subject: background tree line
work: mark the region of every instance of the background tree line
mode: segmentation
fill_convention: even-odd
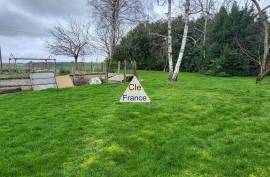
[[[207,30],[206,40],[203,40],[204,36],[202,30],[205,21],[203,17],[190,20],[189,24],[190,28],[186,49],[181,68],[182,71],[197,72],[214,75],[223,76],[238,75],[236,76],[254,75],[258,73],[258,64],[248,55],[258,56],[262,54],[261,47],[263,49],[261,33],[262,30],[256,17],[256,13],[252,6],[241,7],[234,3],[230,9],[223,7],[209,19]],[[151,23],[142,23],[132,30],[122,39],[113,56],[113,60],[123,60],[128,59],[137,61],[139,69],[154,70],[168,70],[167,41],[165,37],[167,34],[167,21],[159,21]],[[183,18],[180,16],[172,21],[172,32],[173,62],[176,62],[181,44],[184,27],[185,23]]]

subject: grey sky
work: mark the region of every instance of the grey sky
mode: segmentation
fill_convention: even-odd
[[[85,20],[89,20],[89,13],[86,4],[87,0],[0,0],[0,44],[2,48],[2,54],[5,61],[12,52],[17,57],[47,57],[50,55],[45,46],[45,41],[49,41],[48,30],[57,23],[62,23],[71,17]],[[155,5],[154,8],[157,14],[156,18],[164,17],[167,8]],[[179,14],[180,10],[179,4],[174,9],[175,14]],[[97,54],[90,58],[94,60],[102,57]],[[260,0],[265,4],[270,0]],[[67,57],[58,57],[60,61]],[[224,0],[217,0],[218,2],[222,2]],[[178,0],[173,1],[178,2]]]
[[[86,4],[86,0],[0,0],[0,43],[2,50],[3,58],[6,60],[8,56],[12,53],[17,57],[48,57],[49,53],[45,47],[45,43],[48,39],[48,31],[51,27],[57,23],[61,23],[65,21],[72,16],[73,17],[81,19],[88,17],[88,14]]]

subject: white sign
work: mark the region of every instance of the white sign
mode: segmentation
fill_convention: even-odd
[[[139,81],[135,75],[132,80],[129,84],[127,89],[126,90],[120,100],[120,102],[138,102],[136,103],[145,102],[151,102],[151,101],[145,92]]]

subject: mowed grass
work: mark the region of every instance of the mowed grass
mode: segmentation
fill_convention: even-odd
[[[13,94],[0,96],[0,177],[16,176],[31,177],[89,177],[153,177],[220,177],[224,176],[233,177],[265,177],[270,175],[270,81],[266,80],[262,85],[255,85],[255,78],[220,78],[195,74],[182,73],[178,82],[174,83],[167,81],[167,73],[143,71],[139,74],[144,88],[153,102],[149,104],[119,103],[119,100],[128,84],[107,84],[95,86],[85,86],[77,88]]]

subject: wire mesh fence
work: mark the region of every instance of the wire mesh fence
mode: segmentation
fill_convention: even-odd
[[[81,74],[94,73],[98,73],[105,72],[105,63],[103,62],[80,62],[76,63],[72,62],[71,65],[71,73],[74,74]]]
[[[125,78],[127,75],[136,74],[136,61],[120,61],[112,62],[108,61],[100,62],[77,62],[79,63],[71,62],[57,62],[53,59],[24,59],[14,58],[8,62],[10,63],[4,63],[2,68],[0,68],[0,78],[25,78],[29,77],[30,73],[35,72],[53,72],[57,75],[69,75],[69,74],[73,75],[102,74],[107,75],[107,77],[114,75],[124,75]]]
[[[118,62],[113,62],[109,67],[109,73],[113,73],[120,74],[125,72],[126,69],[126,74],[132,74],[133,72],[132,62],[126,62],[125,64],[125,61],[120,62],[120,61]]]
[[[4,63],[2,68],[0,70],[0,78],[22,78],[29,77],[29,74],[32,72],[56,72],[56,60],[54,59],[41,59],[17,58],[10,58],[9,61],[9,63]]]

